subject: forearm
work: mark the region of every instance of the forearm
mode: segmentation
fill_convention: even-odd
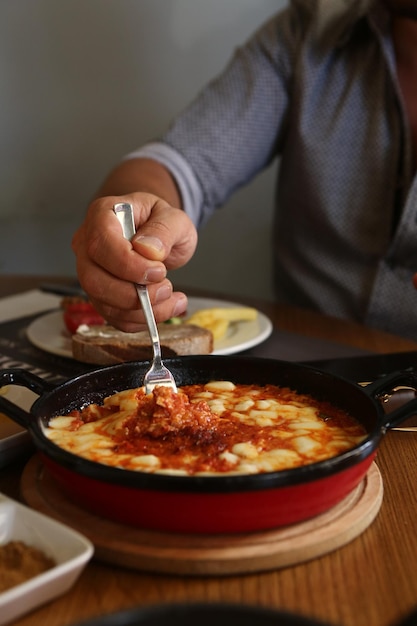
[[[114,168],[107,177],[96,194],[96,197],[113,196],[121,196],[135,192],[144,192],[151,193],[161,198],[167,202],[173,207],[182,208],[181,196],[174,179],[168,170],[161,164],[155,160],[143,158],[135,158],[124,161]]]

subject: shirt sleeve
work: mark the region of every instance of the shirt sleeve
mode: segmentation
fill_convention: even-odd
[[[147,144],[136,150],[126,155],[125,159],[142,158],[148,158],[157,161],[166,167],[170,172],[176,181],[181,197],[183,209],[196,226],[200,226],[200,208],[203,202],[203,193],[198,180],[193,170],[185,158],[177,151],[172,147],[162,142],[153,142]]]
[[[160,140],[128,155],[129,157],[146,156],[155,158],[170,169],[177,181],[182,197],[184,209],[198,227],[203,224],[217,207],[221,206],[235,190],[247,183],[279,154],[284,141],[289,99],[289,92],[297,42],[300,35],[302,20],[294,19],[294,4],[287,9],[279,13],[262,26],[245,45],[237,49],[223,73],[209,84],[174,122]]]

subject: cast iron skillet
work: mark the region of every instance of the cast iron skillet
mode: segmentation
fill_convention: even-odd
[[[254,606],[222,603],[188,603],[186,604],[167,604],[139,607],[100,616],[78,624],[78,626],[197,626],[213,626],[214,623],[218,626],[327,626],[323,623],[292,613]]]
[[[96,463],[64,451],[47,439],[42,430],[53,416],[66,413],[92,402],[100,402],[106,396],[125,389],[140,386],[150,362],[133,362],[102,368],[69,380],[56,387],[25,370],[3,370],[0,374],[0,386],[12,384],[22,385],[40,395],[28,413],[0,397],[0,408],[29,431],[46,467],[68,496],[92,512],[123,523],[165,531],[204,533],[244,532],[278,527],[310,518],[334,506],[356,487],[364,477],[376,454],[381,437],[389,430],[417,412],[417,399],[413,399],[386,415],[378,397],[391,392],[398,385],[416,388],[417,374],[414,370],[393,373],[364,388],[339,377],[312,368],[278,360],[239,356],[193,356],[165,359],[179,386],[217,379],[231,380],[236,383],[273,384],[290,387],[301,393],[309,393],[318,399],[328,401],[348,411],[362,423],[369,435],[353,449],[328,460],[289,470],[247,476],[199,477],[170,476],[125,470]]]
[[[76,626],[196,626],[211,626],[215,624],[219,626],[325,626],[330,624],[294,613],[268,608],[240,604],[218,603],[200,603],[150,605],[134,608],[103,615],[80,623]],[[395,626],[415,626],[417,622],[417,611],[415,610],[399,622],[395,622]]]

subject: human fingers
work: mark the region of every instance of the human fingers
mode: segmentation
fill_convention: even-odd
[[[86,248],[83,242],[85,236],[85,230],[81,228],[74,236],[73,246],[77,252],[77,272],[81,285],[88,294],[91,301],[99,313],[112,325],[127,332],[137,331],[144,327],[145,322],[143,314],[140,308],[137,294],[132,281],[124,281],[95,263],[91,259],[86,253]],[[185,294],[174,292],[170,281],[166,277],[163,281],[151,284],[148,288],[157,321],[162,321],[182,314],[187,309],[187,299]]]
[[[99,267],[90,266],[87,272],[90,277],[94,274],[94,283],[101,288],[96,290],[99,296],[89,295],[90,299],[95,308],[106,320],[110,324],[126,332],[134,332],[142,329],[145,325],[145,319],[141,309],[134,283],[121,280]],[[157,322],[162,322],[170,318],[181,315],[186,311],[188,302],[186,296],[181,292],[174,292],[171,282],[165,278],[162,282],[151,284],[148,289],[155,316]]]
[[[146,321],[139,303],[136,291],[134,289],[135,303],[134,308],[129,310],[121,310],[117,308],[109,307],[104,307],[103,311],[105,319],[113,326],[127,332],[136,332],[146,328]],[[188,301],[186,295],[181,292],[172,292],[169,297],[160,301],[157,292],[156,297],[150,294],[154,315],[157,323],[161,323],[171,318],[180,316],[186,312]],[[164,287],[159,287],[157,291],[162,291]]]
[[[117,201],[130,201],[130,196],[120,197],[108,197],[95,200],[88,209],[84,222],[73,238],[73,249],[79,261],[80,270],[85,283],[84,288],[93,297],[100,298],[101,287],[96,284],[94,273],[90,275],[84,270],[87,260],[92,264],[121,279],[132,282],[160,282],[166,277],[166,268],[162,260],[143,255],[132,248],[132,244],[123,237],[121,226],[114,213],[113,208]],[[143,219],[143,214],[149,214],[152,201],[147,194],[140,194],[143,200],[142,204],[138,201],[137,213]],[[162,253],[162,258],[166,255]]]
[[[180,267],[190,260],[195,251],[197,244],[197,232],[191,220],[182,210],[172,207],[162,200],[154,197],[155,201],[150,208],[149,212],[142,212],[139,217],[136,235],[132,239],[132,246],[139,254],[149,259],[163,261],[167,269],[174,269]]]
[[[172,207],[152,194],[134,193],[123,197],[108,197],[97,200],[90,205],[83,227],[83,247],[87,256],[96,264],[126,280],[145,283],[160,282],[165,277],[167,269],[172,269],[182,266],[193,256],[197,243],[197,231],[189,218],[182,210]],[[113,211],[114,204],[121,202],[129,202],[133,205],[137,232],[131,243],[123,242],[120,225]],[[137,254],[130,254],[132,249]]]
[[[194,249],[196,241],[188,219],[182,212],[171,207],[151,194],[132,194],[131,196],[102,198],[94,201],[88,210],[85,220],[73,237],[73,247],[77,260],[77,273],[82,286],[97,309],[110,324],[128,331],[135,329],[144,322],[143,315],[138,306],[137,295],[131,283],[138,282],[148,284],[151,301],[154,307],[157,321],[161,321],[185,312],[187,301],[184,294],[173,292],[171,283],[166,279],[166,267],[162,259],[178,257],[173,266],[189,258]],[[130,202],[134,205],[136,221],[139,225],[139,242],[132,243],[124,239],[119,222],[114,214],[113,207],[119,201]]]

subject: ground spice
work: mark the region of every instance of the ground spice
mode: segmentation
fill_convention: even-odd
[[[0,546],[0,593],[26,581],[48,570],[56,565],[54,560],[45,555],[41,550],[28,545],[21,541],[12,541]]]

